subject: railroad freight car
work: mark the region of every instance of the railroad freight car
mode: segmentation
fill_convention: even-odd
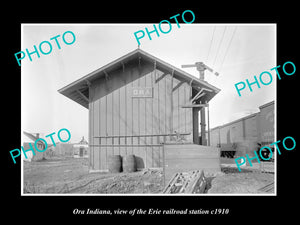
[[[275,128],[274,120],[274,101],[272,101],[259,107],[260,111],[239,119],[223,125],[214,128],[210,130],[211,144],[213,146],[221,148],[221,156],[232,157],[245,156],[246,153],[250,156],[254,156],[254,151],[258,150],[262,146],[270,145],[274,140],[274,126]]]
[[[258,119],[259,120],[258,127],[259,134],[258,137],[259,137],[258,142],[263,146],[268,146],[275,141],[274,131],[275,129],[275,125],[274,106],[274,101],[272,102],[270,102],[259,107],[260,111]],[[274,146],[269,146],[272,147]]]

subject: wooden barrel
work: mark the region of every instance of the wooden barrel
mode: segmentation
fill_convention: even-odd
[[[127,155],[123,157],[123,162],[122,166],[123,168],[123,172],[135,172],[137,169],[136,160],[134,155]]]
[[[108,158],[108,168],[109,172],[114,173],[118,173],[122,171],[122,157],[119,155],[110,155]]]

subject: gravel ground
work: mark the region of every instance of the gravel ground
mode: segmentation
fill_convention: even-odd
[[[23,189],[24,193],[37,193],[42,194],[46,193],[65,194],[72,193],[119,194],[129,194],[134,193],[138,194],[157,193],[161,193],[163,189],[163,174],[161,169],[147,169],[132,173],[119,173],[115,174],[107,173],[88,173],[88,159],[84,158],[52,158],[54,159],[45,160],[38,162],[24,162],[23,167],[24,182]],[[274,173],[262,173],[256,168],[251,168],[247,167],[242,169],[242,172],[239,172],[236,167],[222,166],[221,172],[214,174],[204,173],[207,180],[206,194],[241,194],[264,193],[258,190],[274,181]],[[273,189],[270,193],[274,193]]]
[[[223,172],[215,176],[208,177],[210,182],[209,187],[206,193],[213,194],[270,194],[274,193],[274,189],[270,190],[267,192],[260,191],[259,189],[262,188],[271,183],[274,182],[274,173],[267,173],[261,172],[256,169],[249,169],[251,168],[243,169],[240,173],[237,168],[229,167],[222,167],[221,170]]]
[[[80,158],[57,158],[55,159],[45,160],[37,162],[24,162],[24,183],[23,187],[24,193],[37,193],[41,194],[56,193],[62,194],[73,193],[94,193],[98,194],[113,193],[160,193],[163,189],[163,181],[162,170],[152,170],[148,169],[132,173],[119,173],[115,174],[107,173],[88,173],[88,159]]]

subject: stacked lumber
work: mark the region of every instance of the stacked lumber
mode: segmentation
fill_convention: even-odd
[[[204,172],[202,171],[196,170],[194,171],[188,172],[184,172],[176,173],[172,178],[163,191],[163,193],[177,194],[184,193],[192,194],[195,193],[204,193],[206,186],[206,180],[204,176]]]

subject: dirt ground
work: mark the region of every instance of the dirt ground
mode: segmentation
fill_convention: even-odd
[[[88,173],[88,159],[84,158],[57,158],[48,160],[29,162],[24,162],[24,183],[23,187],[24,193],[59,193],[57,194],[65,193],[93,193],[97,194],[114,193],[120,194],[125,193],[160,193],[163,189],[163,179],[162,170],[153,170],[147,169],[133,173],[119,173],[115,174],[107,173]]]
[[[23,190],[24,194],[29,193],[37,193],[42,194],[46,193],[59,194],[77,193],[104,194],[108,193],[119,194],[126,194],[130,193],[143,194],[149,193],[153,194],[162,193],[164,188],[163,183],[163,173],[162,169],[147,169],[133,173],[119,173],[115,174],[107,173],[88,173],[88,158],[53,158],[41,161],[25,162],[23,164],[24,168],[23,172],[24,178]],[[258,169],[246,168],[239,172],[236,167],[230,167],[222,165],[221,172],[214,174],[206,174],[207,184],[206,193],[211,194],[239,194],[264,193],[258,190],[274,181],[274,173],[261,173]],[[267,193],[275,193],[272,191]]]
[[[274,182],[274,173],[269,173],[261,172],[255,169],[243,169],[240,173],[237,168],[227,167],[221,167],[221,173],[214,177],[208,177],[209,181],[209,185],[207,193],[210,194],[269,194],[274,193],[274,189],[266,191],[260,189]]]

